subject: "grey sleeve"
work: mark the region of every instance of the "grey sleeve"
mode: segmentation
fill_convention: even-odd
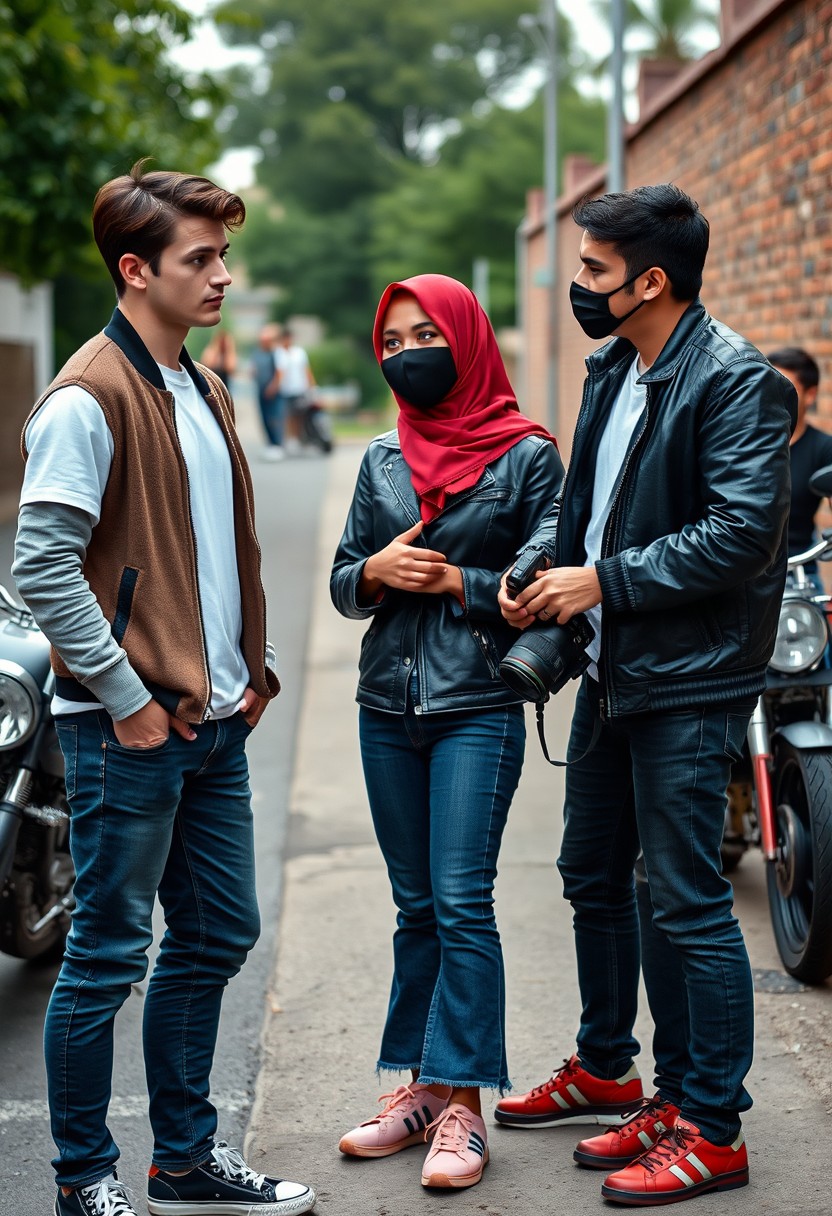
[[[127,654],[114,639],[110,627],[83,574],[83,565],[93,526],[92,517],[83,509],[53,502],[38,502],[21,506],[12,571],[19,593],[32,612],[37,623],[75,677],[94,694],[114,720],[120,720],[135,712],[151,700],[151,695],[130,665]]]

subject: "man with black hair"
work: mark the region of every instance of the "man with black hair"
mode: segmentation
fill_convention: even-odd
[[[820,502],[809,486],[810,478],[817,470],[832,465],[832,436],[811,425],[807,419],[808,412],[816,407],[820,376],[817,361],[802,348],[786,347],[770,352],[768,356],[770,363],[792,382],[797,395],[797,422],[791,440],[791,504],[788,528],[788,552],[790,556],[803,552],[811,546],[815,537],[815,518]],[[813,574],[816,570],[816,562],[806,568]]]
[[[589,337],[617,337],[587,359],[588,372],[568,473],[553,512],[558,520],[554,542],[539,533],[552,565],[514,600],[500,592],[502,614],[519,628],[587,613],[596,633],[574,712],[566,778],[565,823],[559,866],[573,911],[582,1011],[576,1054],[543,1085],[497,1104],[496,1119],[512,1126],[540,1126],[588,1115],[623,1126],[579,1143],[574,1158],[584,1166],[612,1171],[601,1188],[604,1198],[628,1205],[661,1204],[746,1184],[749,1170],[739,1115],[752,1104],[743,1083],[753,1056],[753,998],[751,972],[728,881],[721,875],[720,844],[731,761],[739,757],[753,705],[764,688],[785,574],[785,526],[789,501],[789,440],[794,390],[750,343],[708,315],[698,297],[710,230],[696,203],[674,185],[655,185],[581,202],[573,214],[582,231],[579,272],[570,288],[574,315]],[[640,848],[649,884],[641,935],[643,970],[655,1029],[656,1092],[645,1101],[634,1062],[640,935],[633,874]]]

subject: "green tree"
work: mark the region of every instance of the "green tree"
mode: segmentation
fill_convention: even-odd
[[[712,44],[718,37],[717,7],[712,0],[628,0],[626,8],[626,35],[630,44],[629,56],[684,61],[696,57],[701,51],[703,39]],[[594,0],[593,6],[600,17],[609,19],[609,0]],[[599,71],[605,71],[609,63],[607,58],[598,67]],[[629,39],[633,33],[636,39]]]
[[[190,33],[190,17],[172,0],[0,0],[0,266],[29,283],[84,268],[90,237],[89,212],[96,187],[142,156],[151,155],[161,164],[202,168],[218,150],[213,119],[223,96],[207,76],[188,77],[169,63],[165,51]]]

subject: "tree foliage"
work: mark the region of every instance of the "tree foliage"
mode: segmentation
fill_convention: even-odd
[[[164,53],[190,33],[190,19],[174,0],[0,0],[0,265],[27,283],[50,278],[73,267],[90,238],[89,216],[94,192],[105,180],[128,169],[138,157],[152,155],[161,166],[202,168],[218,150],[213,118],[222,96],[206,76],[190,79],[167,60]]]

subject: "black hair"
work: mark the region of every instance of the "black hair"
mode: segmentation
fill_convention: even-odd
[[[640,187],[624,193],[612,193],[596,198],[585,197],[573,209],[573,218],[594,240],[612,245],[616,253],[625,260],[627,279],[654,266],[662,268],[668,276],[673,298],[682,301],[693,300],[699,293],[702,283],[702,273],[709,246],[709,224],[694,200],[673,184],[660,184]],[[631,283],[627,294],[632,294],[635,288]]]
[[[819,385],[820,377],[819,367],[815,359],[802,348],[790,347],[784,347],[771,352],[767,356],[769,362],[777,368],[786,370],[794,373],[804,389],[810,389]]]

